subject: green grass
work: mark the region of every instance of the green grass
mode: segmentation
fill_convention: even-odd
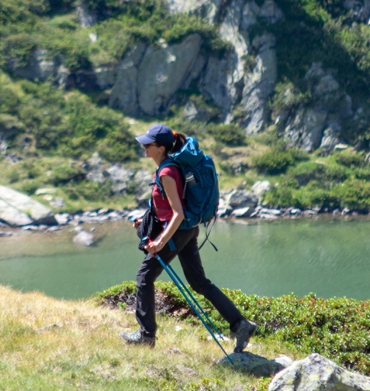
[[[66,301],[49,298],[39,293],[22,293],[0,286],[0,293],[3,299],[0,303],[0,336],[2,341],[0,349],[1,390],[14,391],[21,389],[54,390],[75,390],[81,388],[92,390],[157,390],[180,391],[222,390],[267,391],[267,386],[271,379],[258,378],[226,366],[215,365],[224,356],[213,340],[208,340],[206,328],[165,316],[158,316],[159,329],[155,349],[125,345],[119,338],[119,332],[123,330],[133,330],[137,327],[134,315],[120,310],[111,310],[97,305],[93,300],[77,301]],[[260,338],[252,339],[251,352],[270,358],[275,358],[281,353],[290,354],[293,359],[303,357],[287,351],[278,344],[265,343]],[[232,342],[225,342],[225,349],[230,352],[234,349]]]
[[[302,354],[318,353],[333,360],[339,365],[343,366],[350,370],[358,371],[366,375],[370,375],[370,336],[368,332],[370,325],[370,301],[362,301],[344,298],[338,298],[324,299],[312,294],[299,298],[292,294],[277,298],[261,297],[254,295],[247,295],[239,290],[224,289],[225,293],[242,312],[245,317],[254,321],[259,325],[256,335],[271,342],[278,343]],[[98,303],[108,303],[118,305],[125,302],[125,298],[136,291],[134,283],[129,282],[111,288],[97,295]],[[157,287],[167,299],[164,300],[176,308],[174,313],[182,313],[181,308],[187,307],[187,303],[173,283],[157,283]],[[200,304],[209,314],[216,327],[224,333],[228,333],[228,325],[214,309],[211,304],[200,295],[194,294]],[[189,318],[185,315],[187,320],[196,324],[200,323],[196,317]]]

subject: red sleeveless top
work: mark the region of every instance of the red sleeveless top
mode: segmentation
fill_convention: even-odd
[[[157,217],[161,221],[168,221],[173,217],[173,212],[168,201],[167,197],[163,198],[161,193],[156,184],[154,183],[152,193],[153,207]],[[183,190],[183,183],[181,174],[179,170],[176,166],[168,166],[161,169],[160,174],[160,178],[164,176],[168,176],[174,179],[176,183],[176,185],[180,200],[183,204],[182,196]],[[153,174],[153,182],[155,182],[156,174]]]

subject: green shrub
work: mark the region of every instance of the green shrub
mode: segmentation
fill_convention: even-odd
[[[221,161],[219,164],[220,169],[227,175],[230,176],[234,176],[235,174],[234,170],[231,163],[227,161]]]
[[[273,112],[278,112],[283,109],[290,109],[300,105],[309,103],[312,99],[311,92],[307,87],[305,91],[300,91],[297,86],[290,81],[284,81],[276,84],[275,91],[273,98],[270,103],[270,107]]]
[[[23,22],[27,21],[32,20],[32,15],[29,9],[30,5],[30,1],[24,0],[14,0],[11,2],[4,0],[0,0],[0,25],[7,25],[19,22]]]
[[[352,168],[354,175],[357,179],[360,179],[369,181],[370,179],[370,166],[368,165],[364,167],[354,168]]]
[[[66,94],[62,91],[47,83],[38,83],[24,80],[17,84],[17,88],[9,86],[0,79],[0,123],[4,123],[3,128],[12,127],[16,134],[21,134],[27,131],[35,141],[35,145],[37,149],[59,154],[66,157],[85,158],[97,149],[105,159],[114,163],[138,159],[138,146],[133,134],[129,131],[128,127],[123,121],[123,115],[107,107],[98,107],[90,99],[78,92]]]
[[[334,185],[342,182],[348,178],[350,174],[348,168],[336,165],[334,166],[328,166],[324,164],[313,162],[303,162],[290,170],[289,173],[291,175],[296,179],[301,186],[305,186],[312,181],[316,181],[318,183],[324,188],[330,188]]]
[[[182,14],[174,16],[171,28],[163,32],[163,37],[169,42],[178,42],[188,35],[197,33],[204,39],[204,49],[215,52],[222,52],[231,48],[231,44],[222,40],[214,25],[194,15]]]
[[[237,146],[246,144],[246,138],[245,133],[242,128],[236,125],[232,124],[208,124],[207,127],[207,133],[214,137],[215,140],[230,146]]]
[[[262,297],[254,295],[247,295],[238,290],[222,289],[242,312],[245,317],[254,321],[259,325],[257,335],[263,338],[271,338],[294,345],[297,349],[306,354],[317,352],[328,357],[340,365],[352,371],[358,371],[366,375],[370,375],[370,336],[368,332],[370,325],[370,301],[362,301],[344,298],[322,299],[311,293],[305,297],[299,298],[292,294],[276,298]],[[188,321],[199,323],[198,319],[192,314],[184,298],[173,283],[158,282],[155,287],[162,292],[163,299],[172,315],[186,311]],[[136,288],[134,282],[128,282],[97,294],[97,303],[117,307],[119,303],[135,296]],[[199,303],[207,312],[218,329],[225,333],[229,332],[229,325],[203,296],[193,293]]]
[[[24,161],[20,164],[22,172],[24,172],[26,177],[29,179],[34,179],[42,175],[43,173],[41,167],[38,166],[34,163],[36,162],[31,160],[27,160],[25,161]]]
[[[85,178],[86,172],[82,167],[77,164],[71,163],[66,162],[53,167],[52,174],[48,178],[48,182],[56,186],[65,184],[72,180],[80,180]]]
[[[7,67],[10,61],[16,61],[18,67],[23,67],[27,65],[30,59],[32,52],[37,48],[38,42],[38,38],[28,32],[18,33],[20,34],[11,35],[2,40],[0,47],[0,52],[1,60],[0,65]]]
[[[269,192],[264,195],[263,203],[271,206],[272,207],[293,207],[300,208],[303,206],[301,200],[297,197],[293,188],[288,186],[282,183],[277,186],[273,187]]]
[[[295,193],[297,197],[300,201],[303,208],[316,207],[321,209],[328,208],[332,209],[340,207],[340,200],[334,195],[330,189],[320,187],[318,183],[314,181],[307,186],[302,187]]]
[[[364,156],[361,155],[361,154],[349,151],[343,151],[339,152],[335,152],[333,155],[337,163],[343,165],[347,167],[355,166],[356,167],[360,167],[364,165],[365,165],[365,161]]]
[[[370,209],[370,185],[367,181],[355,179],[350,179],[345,181],[342,185],[334,187],[332,191],[333,196],[334,196],[341,200],[341,207],[347,207],[350,209],[354,209],[358,210],[367,211]]]
[[[255,168],[260,172],[265,173],[272,175],[278,174],[286,171],[289,166],[294,164],[294,159],[290,151],[279,151],[274,150],[263,153],[265,154],[257,156],[252,159],[252,163]]]
[[[20,175],[18,169],[16,167],[12,167],[11,169],[7,171],[6,176],[10,184],[11,183],[15,183],[19,181],[20,179]]]
[[[135,36],[150,42],[154,41],[156,37],[156,31],[152,30],[148,31],[147,25],[144,26],[134,19],[125,16],[119,19],[108,20],[103,22],[97,26],[97,33],[100,38],[95,49],[107,51],[111,59],[116,61],[120,60],[127,50],[135,44]]]
[[[106,139],[97,142],[97,150],[102,158],[103,158],[110,162],[124,162],[137,160],[140,154],[139,149],[139,145],[134,138],[129,135],[123,130],[108,135]]]
[[[43,99],[38,99],[31,96],[26,103],[19,108],[19,115],[28,129],[34,137],[37,148],[46,149],[52,149],[56,147],[60,141],[65,128],[62,126],[63,120],[63,114],[60,109],[62,107],[51,104],[49,104]]]
[[[207,131],[207,125],[204,123],[194,121],[194,122],[183,120],[183,119],[179,117],[174,117],[176,118],[170,118],[167,122],[168,126],[172,129],[177,131],[177,132],[185,134],[187,136],[194,136],[200,139],[201,139],[206,135]]]
[[[334,17],[338,17],[347,13],[348,11],[344,6],[342,0],[318,0],[322,7],[329,13]]]
[[[111,186],[110,182],[108,181],[104,183],[99,183],[88,181],[83,180],[81,181],[74,181],[65,187],[65,192],[71,200],[83,199],[89,201],[103,201],[107,199],[112,195]]]
[[[30,180],[26,180],[22,181],[21,187],[20,190],[24,193],[30,195],[34,194],[37,189],[41,187],[42,187],[42,183],[40,180],[36,179],[32,179]]]
[[[20,104],[20,100],[18,96],[13,90],[14,89],[7,87],[9,86],[4,86],[0,84],[0,112],[4,113],[15,114],[17,113],[18,108]]]
[[[304,186],[308,184],[312,180],[316,180],[320,179],[325,176],[326,170],[326,166],[321,164],[317,164],[316,162],[305,162],[298,165],[290,170],[289,174],[291,175],[298,181],[299,185]]]
[[[47,50],[48,57],[52,59],[60,57],[64,59],[64,64],[70,71],[74,72],[80,69],[89,69],[91,66],[89,47],[90,42],[87,36],[79,31],[74,32],[72,31],[65,31],[65,29],[49,28],[48,26],[44,26],[40,31],[42,38],[39,45]]]

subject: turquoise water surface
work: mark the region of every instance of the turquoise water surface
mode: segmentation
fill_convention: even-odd
[[[218,248],[218,253],[207,243],[201,251],[202,258],[207,275],[217,286],[241,290],[245,293],[276,297],[293,292],[297,297],[313,292],[322,297],[346,297],[364,300],[370,299],[370,219],[351,219],[316,219],[282,220],[270,222],[245,221],[236,223],[217,222],[212,231],[211,238]],[[92,247],[77,246],[72,241],[74,234],[69,226],[55,233],[25,232],[20,230],[12,237],[0,239],[0,283],[24,291],[39,290],[53,297],[71,299],[89,297],[95,293],[126,280],[134,280],[142,258],[142,253],[137,250],[138,239],[131,225],[127,221],[85,226],[86,231],[96,227],[97,244]],[[175,260],[172,264],[176,271],[180,271],[179,261]],[[169,280],[163,273],[160,279]]]

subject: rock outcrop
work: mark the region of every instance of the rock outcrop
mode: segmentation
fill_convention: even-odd
[[[182,87],[184,82],[191,71],[194,65],[200,50],[202,39],[198,34],[193,34],[184,39],[180,44],[170,45],[155,49],[149,47],[146,51],[138,70],[138,102],[141,109],[145,114],[152,115],[160,115],[166,113],[169,105],[176,91]]]
[[[273,379],[268,388],[269,391],[323,391],[330,390],[361,391],[370,390],[370,378],[346,370],[340,367],[330,360],[315,353],[304,359],[295,362],[287,368],[277,374]]]
[[[52,211],[43,205],[27,196],[26,195],[7,187],[0,185],[0,220],[11,226],[23,226],[33,224],[48,224],[52,225],[57,223],[53,215]]]
[[[283,131],[283,137],[287,140],[288,145],[303,149],[307,151],[312,151],[319,147],[324,148],[329,151],[333,150],[340,141],[339,137],[344,121],[348,121],[353,115],[352,104],[352,99],[340,86],[331,71],[324,70],[321,63],[313,63],[311,67],[305,76],[305,80],[310,89],[312,97],[312,102],[308,105],[304,103],[300,104],[295,110],[290,110],[284,109],[274,115],[276,119],[275,122]],[[288,100],[290,91],[286,90],[286,97]]]
[[[88,8],[86,4],[82,1],[79,1],[76,6],[76,13],[80,23],[83,27],[86,27],[95,25],[97,21],[97,15],[95,11]]]
[[[252,44],[256,51],[255,65],[251,73],[246,73],[244,80],[243,98],[241,104],[244,115],[243,126],[246,130],[247,135],[258,133],[268,121],[269,117],[269,111],[267,107],[268,98],[274,90],[277,79],[277,63],[275,45],[275,39],[273,35],[269,34],[265,34],[255,38]]]
[[[90,64],[86,69],[68,70],[65,65],[63,56],[59,55],[54,58],[43,48],[34,49],[26,66],[20,64],[16,57],[8,60],[8,67],[16,76],[32,80],[49,81],[63,88],[70,89],[76,87],[86,92],[104,91],[104,100],[111,107],[131,116],[162,116],[168,114],[173,103],[184,106],[183,117],[190,121],[207,122],[214,119],[224,123],[234,122],[243,127],[247,135],[254,135],[274,123],[289,145],[311,152],[320,147],[329,152],[340,143],[344,128],[365,129],[370,119],[363,107],[353,108],[352,99],[334,69],[325,69],[318,58],[312,64],[303,81],[309,92],[309,101],[284,106],[271,112],[268,103],[275,93],[278,76],[276,45],[276,36],[264,26],[284,21],[285,16],[275,0],[256,1],[252,0],[164,0],[170,14],[185,13],[203,18],[203,22],[215,25],[223,41],[228,43],[223,52],[212,50],[204,46],[205,39],[198,33],[190,33],[177,42],[166,42],[162,37],[153,45],[138,39],[119,61],[94,66]],[[369,23],[370,15],[370,0],[344,0],[343,7],[351,12],[347,16],[352,22]],[[110,15],[109,5],[103,15],[99,15],[81,0],[76,5],[76,14],[82,26],[92,26],[99,20]],[[182,92],[195,90],[201,93],[206,105],[201,107],[190,96]],[[89,39],[95,44],[101,38],[94,32],[90,32]],[[288,100],[293,93],[287,88],[284,94]]]

